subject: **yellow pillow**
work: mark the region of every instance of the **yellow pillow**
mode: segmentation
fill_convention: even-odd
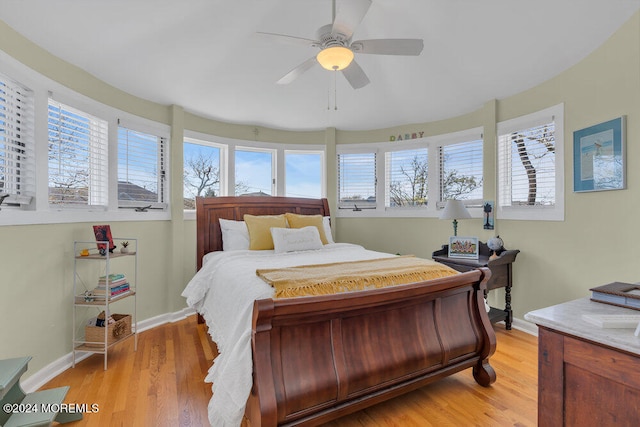
[[[287,228],[286,220],[284,215],[270,215],[258,216],[246,214],[245,213],[244,218],[249,234],[250,243],[249,248],[251,250],[265,250],[274,249],[274,245],[271,233],[271,227]]]
[[[322,215],[303,215],[291,213],[284,213],[290,228],[302,228],[308,226],[315,226],[318,230],[323,245],[327,244],[328,242],[325,234]]]

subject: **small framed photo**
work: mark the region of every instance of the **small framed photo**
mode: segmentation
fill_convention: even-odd
[[[479,255],[479,246],[477,237],[465,237],[453,236],[449,238],[448,255],[451,258],[455,258],[478,259]]]
[[[483,228],[489,230],[494,230],[494,201],[487,200],[483,202],[483,213],[484,215]]]
[[[583,129],[574,132],[573,150],[574,176],[574,192],[582,192],[612,190],[624,189],[626,185],[625,178],[625,115],[618,118]]]
[[[107,250],[107,244],[104,243],[108,241],[108,248],[109,252],[113,252],[115,248],[111,232],[109,225],[94,225],[93,227],[98,249],[101,251]]]

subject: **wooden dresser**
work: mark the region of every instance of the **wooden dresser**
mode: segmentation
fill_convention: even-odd
[[[624,314],[639,315],[640,311],[617,307],[592,301],[586,298],[526,313],[525,319],[537,324],[539,328],[538,375],[538,426],[640,426],[640,338],[634,335],[634,329],[608,329],[595,326],[583,320],[582,314]]]

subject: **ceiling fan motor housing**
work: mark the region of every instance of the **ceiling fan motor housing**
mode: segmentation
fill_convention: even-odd
[[[339,33],[333,33],[332,30],[333,25],[331,23],[320,28],[317,33],[317,38],[320,42],[321,49],[338,46],[343,47],[349,47],[349,41],[351,40],[344,35]]]

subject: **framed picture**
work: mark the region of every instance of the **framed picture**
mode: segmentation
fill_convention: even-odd
[[[457,258],[478,259],[479,255],[479,246],[477,237],[466,237],[452,236],[449,238],[448,255],[451,258]]]
[[[574,192],[582,192],[612,190],[624,189],[626,185],[625,170],[625,115],[618,118],[583,129],[574,132],[573,151],[574,173]]]
[[[109,225],[94,225],[93,227],[98,249],[101,250],[107,250],[107,244],[103,243],[108,241],[108,248],[109,252],[113,252],[115,248],[115,244],[113,242],[111,231]]]
[[[487,200],[483,202],[483,213],[484,217],[483,224],[483,228],[489,230],[494,230],[494,202]]]

